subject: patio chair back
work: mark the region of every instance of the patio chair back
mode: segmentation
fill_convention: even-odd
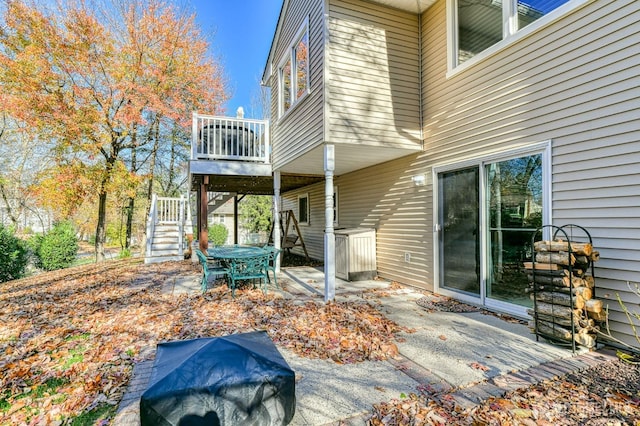
[[[266,265],[265,267],[267,280],[270,284],[270,278],[269,271],[273,272],[275,286],[278,288],[276,272],[276,262],[278,257],[282,251],[281,249],[277,249],[271,246],[265,246],[264,248],[268,253]]]
[[[237,280],[238,281],[259,279],[262,282],[266,277],[267,279],[266,270],[267,256],[263,255],[258,256],[252,256],[236,258],[232,259],[230,263],[230,269],[229,276],[231,280],[232,291],[232,295],[234,295]],[[262,289],[266,294],[266,284]]]
[[[204,253],[201,250],[197,249],[195,251],[199,261],[202,266],[203,270],[203,274],[201,282],[201,290],[203,293],[206,292],[208,285],[208,278],[211,273],[215,274],[216,276],[221,275],[228,275],[229,269],[222,266],[217,263],[212,264]]]

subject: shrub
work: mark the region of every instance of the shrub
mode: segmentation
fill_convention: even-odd
[[[0,224],[0,282],[4,282],[20,278],[24,276],[28,260],[28,252],[26,244],[20,239],[15,236],[14,231]]]
[[[123,259],[130,258],[132,255],[131,249],[126,248],[121,250],[118,256],[119,259]]]
[[[212,225],[208,227],[209,240],[211,240],[215,246],[225,245],[228,235],[228,231],[225,225],[221,223],[217,223]]]
[[[53,227],[53,229],[43,236],[34,238],[33,243],[34,254],[36,258],[36,266],[44,270],[48,271],[60,269],[68,267],[75,261],[79,247],[77,238],[73,226],[67,222],[60,222]]]

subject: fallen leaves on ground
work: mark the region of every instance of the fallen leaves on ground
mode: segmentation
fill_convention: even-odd
[[[393,341],[395,332],[405,331],[366,303],[322,303],[287,300],[249,288],[238,290],[234,300],[226,286],[215,287],[206,293],[175,296],[161,293],[162,285],[182,275],[200,276],[199,268],[189,261],[146,265],[134,260],[124,260],[83,266],[36,276],[0,285],[0,424],[53,424],[67,421],[102,404],[118,404],[130,378],[134,362],[150,356],[148,349],[163,341],[214,336],[264,329],[276,343],[302,356],[329,359],[342,363],[378,360],[397,355],[398,350]]]
[[[418,305],[431,312],[438,311],[462,313],[467,312],[478,312],[482,310],[478,307],[467,304],[446,296],[434,295],[429,295],[416,300]]]
[[[640,425],[640,367],[616,361],[606,363],[552,380],[547,380],[535,385],[508,392],[501,397],[493,397],[470,409],[462,409],[449,392],[441,394],[429,391],[427,386],[420,394],[412,394],[404,398],[374,405],[374,413],[369,422],[373,426],[410,425],[532,425],[544,426],[567,425],[589,425],[593,426]]]
[[[494,316],[504,321],[514,323],[527,324],[527,321],[513,317],[509,315],[495,312],[476,306],[468,304],[447,296],[433,294],[429,292],[423,297],[416,300],[416,304],[430,313],[438,311],[444,312],[465,313],[481,312],[482,314]]]
[[[489,371],[490,369],[491,368],[487,366],[477,362],[473,362],[470,364],[471,368],[483,371]]]

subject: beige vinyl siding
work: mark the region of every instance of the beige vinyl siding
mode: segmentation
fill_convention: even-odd
[[[446,77],[446,36],[445,1],[441,0],[422,16],[423,54],[423,95],[425,151],[421,161],[429,174],[433,165],[451,163],[522,145],[552,140],[552,212],[554,225],[575,223],[588,229],[602,258],[595,266],[597,297],[610,297],[611,326],[621,337],[632,343],[631,331],[615,299],[615,294],[619,292],[623,300],[637,305],[638,299],[627,288],[626,281],[640,282],[640,167],[640,53],[637,42],[640,38],[640,2],[632,0],[600,0],[592,2],[478,63],[462,72]],[[429,258],[433,254],[427,248],[425,255]]]
[[[326,138],[328,142],[343,144],[361,144],[410,148],[421,146],[420,131],[420,98],[418,16],[360,0],[337,1],[329,0],[329,45],[327,55],[328,74],[326,79],[328,132]]]
[[[278,169],[298,156],[323,142],[323,107],[324,103],[323,88],[324,42],[323,6],[324,0],[289,0],[287,9],[284,13],[284,20],[273,58],[273,71],[270,82],[271,92],[271,135],[273,142],[272,161],[274,165],[274,169]],[[307,17],[309,18],[309,81],[310,93],[298,103],[293,105],[285,115],[279,117],[279,94],[278,67],[282,58],[290,47],[296,34]]]
[[[432,202],[432,195],[426,186],[416,187],[412,180],[413,176],[422,173],[416,165],[416,156],[412,155],[341,176],[336,180],[339,190],[339,225],[344,228],[361,227],[376,229],[377,258],[378,275],[384,278],[428,289],[433,289],[432,284],[424,278],[432,275],[431,261],[425,255],[425,250],[432,246],[432,228],[427,222],[428,207]],[[408,252],[411,261],[405,263],[405,256]]]
[[[308,194],[309,200],[309,223],[299,225],[306,248],[310,257],[314,259],[322,260],[324,257],[324,225],[325,221],[324,196],[324,183],[320,183],[303,188],[299,190],[288,192],[282,196],[281,203],[281,211],[292,210],[298,221],[300,217],[298,210],[298,196],[304,194]],[[291,250],[292,253],[304,255],[303,247],[296,247]],[[295,227],[291,223],[288,234],[296,234]],[[282,226],[287,226],[284,222]]]
[[[416,165],[416,155],[411,155],[403,158],[343,175],[334,180],[338,190],[338,224],[335,228],[376,228],[377,264],[378,274],[384,278],[432,290],[432,274],[431,261],[425,255],[425,248],[430,250],[432,243],[432,228],[427,222],[427,208],[432,202],[432,195],[427,186],[416,187],[412,180],[413,175],[422,173]],[[310,256],[319,259],[323,259],[324,231],[324,183],[283,194],[283,209],[292,209],[297,213],[297,198],[299,194],[309,193],[311,208],[311,221],[309,226],[301,226]],[[410,262],[405,262],[405,253],[410,254]],[[296,248],[294,252],[301,254],[301,248]]]

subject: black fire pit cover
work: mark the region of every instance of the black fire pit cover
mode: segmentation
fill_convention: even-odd
[[[185,341],[178,341],[159,344],[149,386],[142,396],[140,403],[141,425],[287,425],[295,413],[295,375],[265,332],[259,331],[216,338],[204,338]]]

